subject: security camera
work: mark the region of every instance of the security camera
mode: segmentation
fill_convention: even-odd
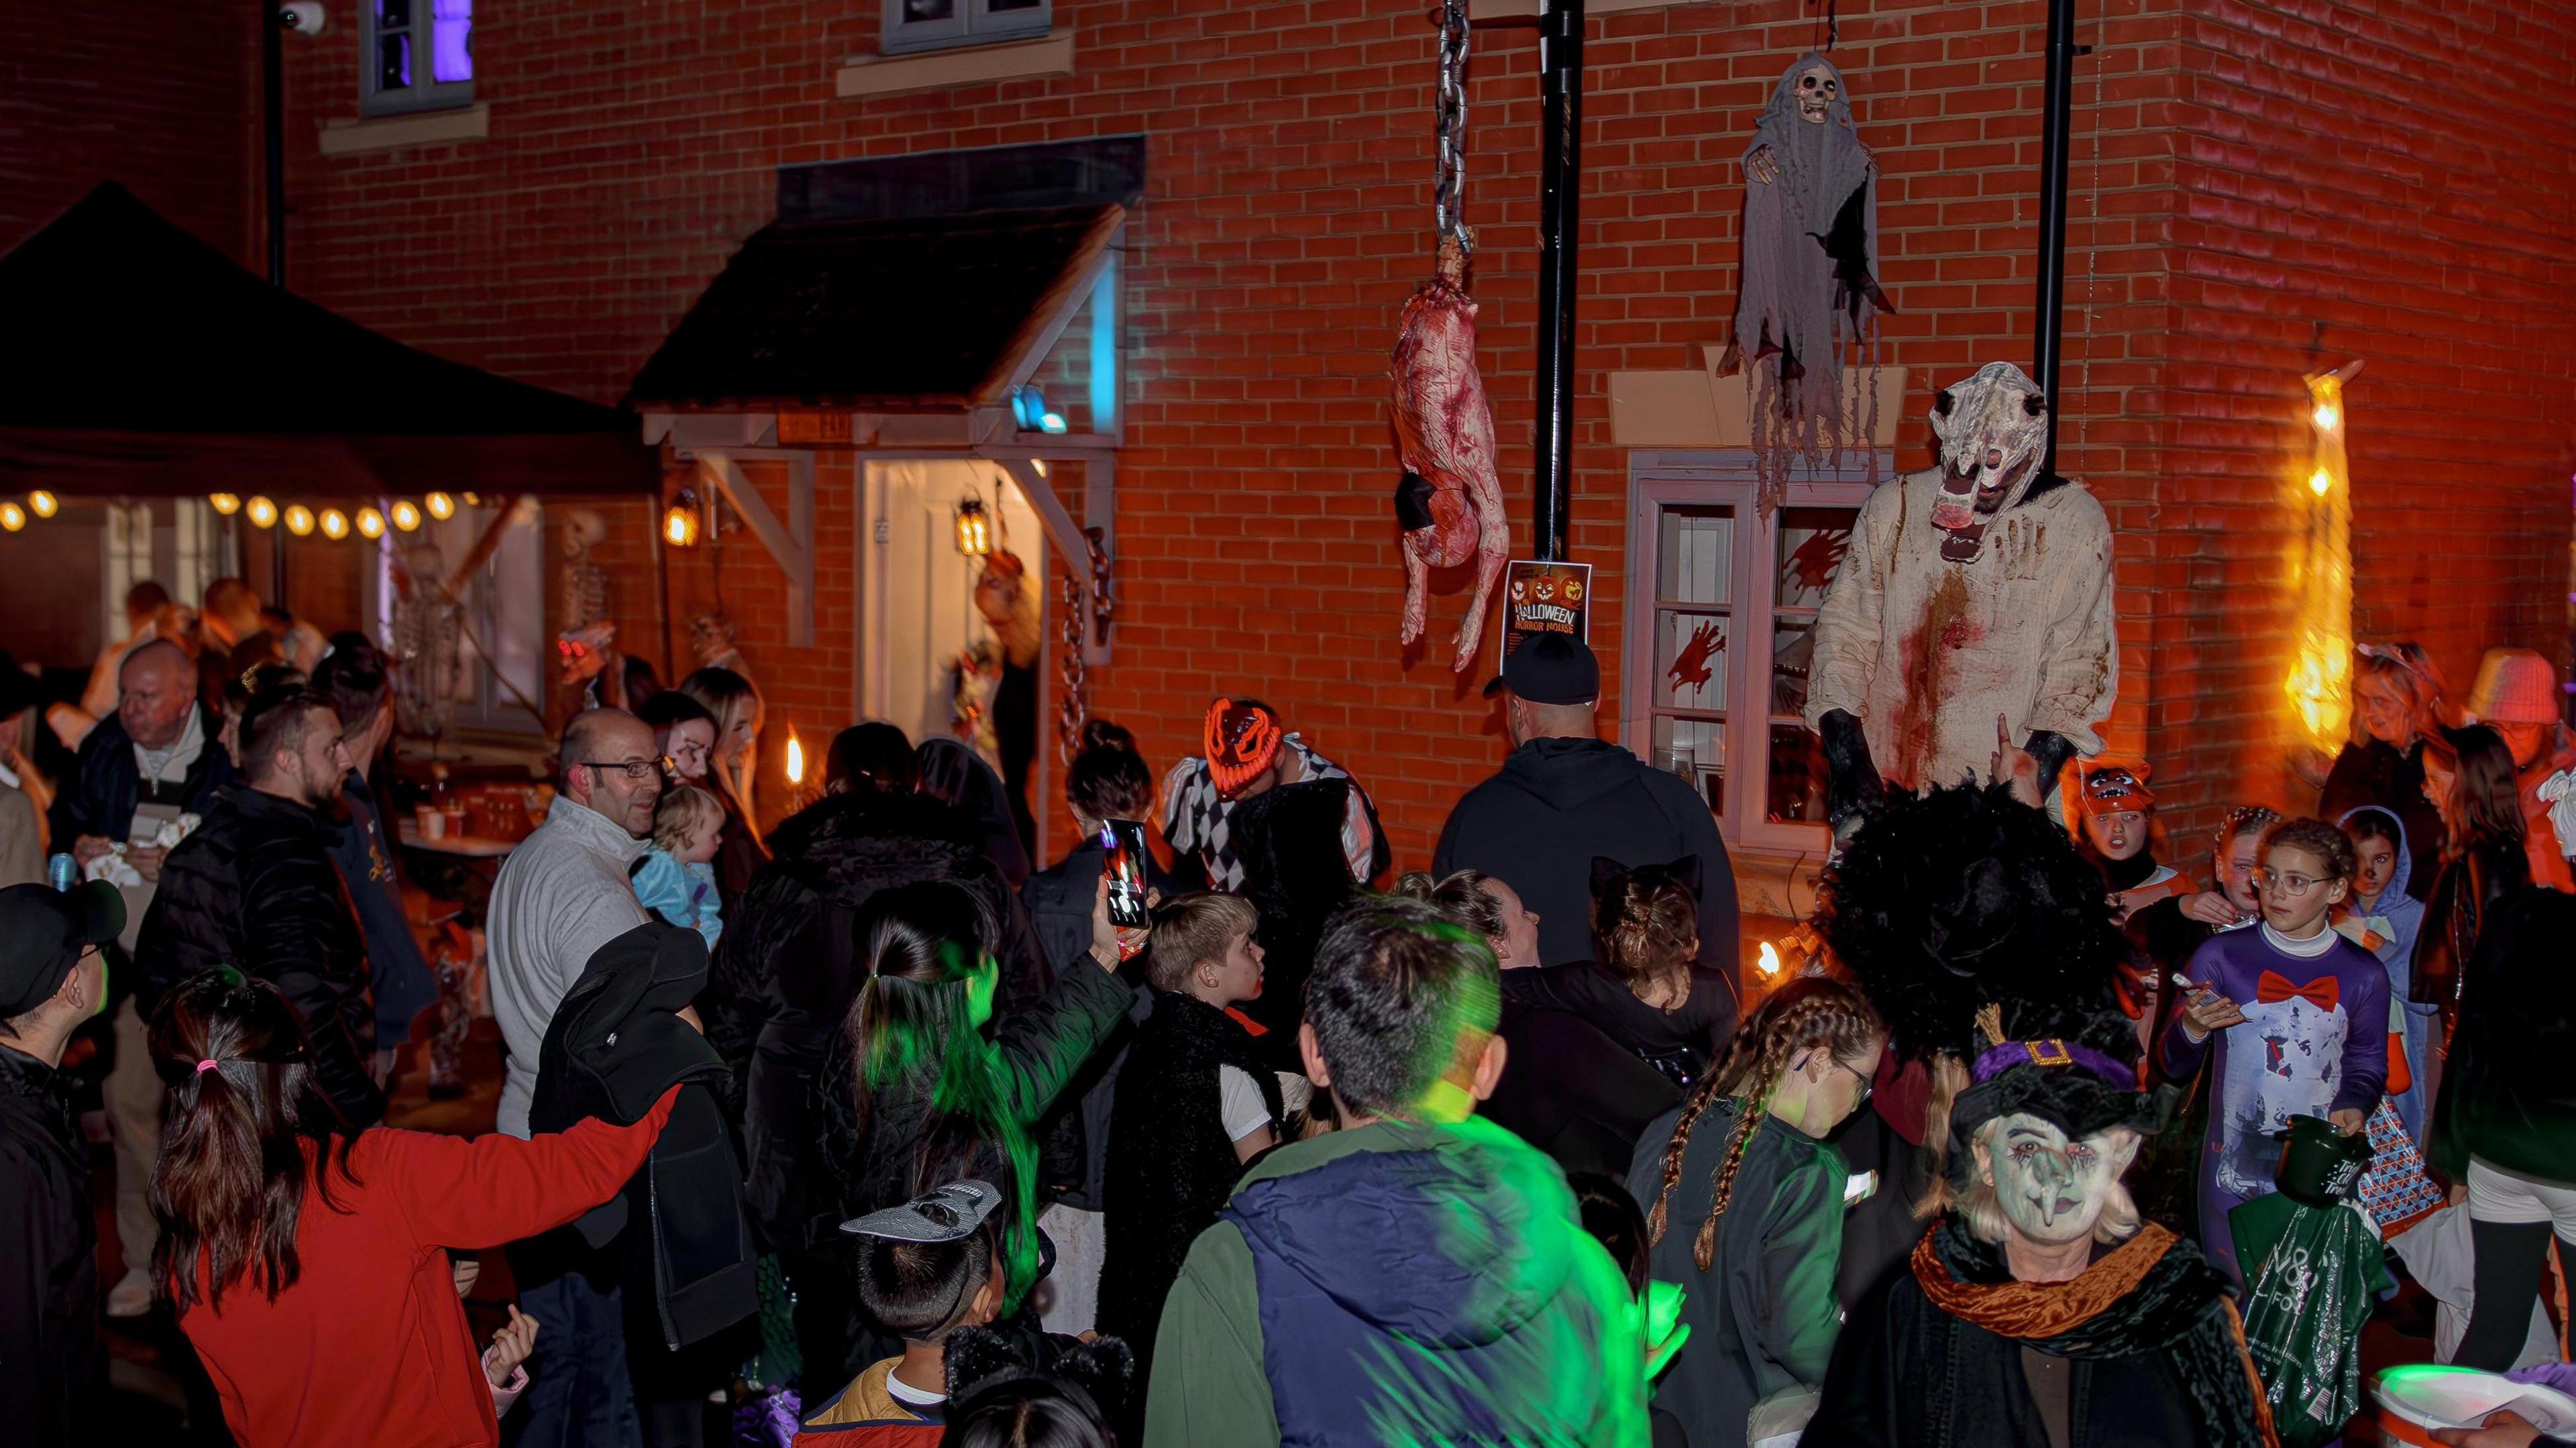
[[[319,0],[289,0],[279,5],[276,14],[280,28],[308,35],[318,34],[326,27],[327,12]]]

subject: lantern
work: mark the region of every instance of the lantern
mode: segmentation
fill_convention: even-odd
[[[665,542],[675,548],[695,547],[699,537],[699,507],[693,490],[683,487],[677,494],[665,514],[662,531]]]
[[[982,557],[990,555],[993,550],[993,538],[991,520],[982,501],[977,498],[965,498],[956,505],[954,518],[956,548],[963,556]]]

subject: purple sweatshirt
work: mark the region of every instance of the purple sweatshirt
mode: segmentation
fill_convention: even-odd
[[[2201,1172],[2200,1209],[2203,1250],[2239,1279],[2226,1214],[2245,1200],[2274,1192],[2280,1145],[2276,1138],[2293,1115],[2324,1117],[2346,1108],[2369,1112],[2381,1097],[2387,1072],[2388,975],[2376,957],[2329,929],[2317,940],[2291,941],[2264,925],[2222,932],[2202,945],[2191,958],[2188,978],[2236,1001],[2248,1020],[2193,1043],[2177,1014],[2161,1043],[2162,1064],[2173,1079],[2188,1079],[2215,1047],[2216,1064]]]

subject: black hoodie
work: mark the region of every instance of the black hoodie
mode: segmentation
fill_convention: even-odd
[[[1592,958],[1590,864],[1596,855],[1634,866],[1697,854],[1701,861],[1700,931],[1703,963],[1739,986],[1737,901],[1728,855],[1711,811],[1690,785],[1674,775],[1651,769],[1625,748],[1594,739],[1542,738],[1516,747],[1496,776],[1470,790],[1452,810],[1434,855],[1437,874],[1470,867],[1505,880],[1540,917],[1540,959],[1551,964]]]

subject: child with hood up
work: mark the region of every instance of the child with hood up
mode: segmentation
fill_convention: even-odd
[[[2388,973],[2391,990],[2389,1075],[2387,1092],[2410,1136],[2420,1142],[2427,1103],[2423,1069],[2437,1006],[2412,1002],[2409,989],[2412,957],[2424,913],[2424,903],[2408,894],[2413,867],[2408,835],[2397,813],[2372,804],[2349,810],[2338,821],[2355,847],[2356,869],[2353,891],[2333,928],[2378,957]]]

